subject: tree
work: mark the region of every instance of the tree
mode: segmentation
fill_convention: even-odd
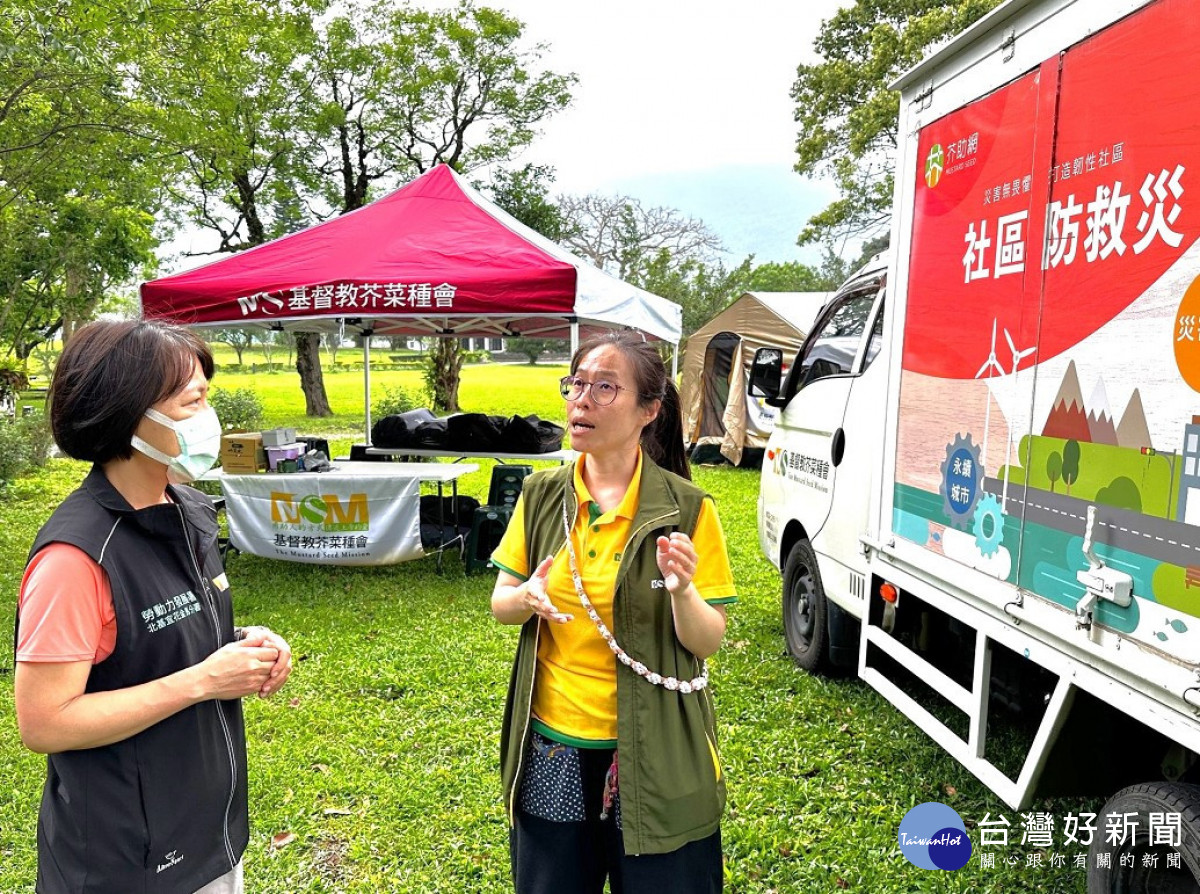
[[[455,338],[435,338],[431,355],[432,361],[425,371],[425,379],[434,409],[450,413],[458,410],[457,401],[457,387],[464,357]]]
[[[1051,491],[1053,494],[1055,484],[1062,475],[1063,467],[1063,457],[1058,451],[1053,451],[1047,456],[1046,469],[1047,476],[1051,484]]]
[[[553,168],[528,164],[517,170],[499,170],[493,173],[491,185],[487,189],[498,206],[519,221],[544,236],[557,242],[563,239],[569,225],[557,204],[549,196],[549,185],[554,179]],[[506,341],[508,350],[525,355],[534,366],[542,354],[562,349],[563,341],[551,339],[513,338]]]
[[[507,340],[507,346],[508,350],[525,355],[528,359],[530,365],[536,365],[537,361],[542,354],[557,350],[561,350],[563,346],[563,340],[557,339],[512,338]]]
[[[678,210],[659,206],[646,209],[638,199],[629,196],[591,194],[583,196],[560,196],[557,202],[568,227],[564,235],[565,244],[595,265],[623,279],[634,281],[644,274],[646,267],[657,260],[663,250],[680,261],[714,262],[723,247],[721,241],[702,221],[687,216]]]
[[[243,366],[243,353],[255,343],[257,337],[252,330],[244,328],[221,328],[212,333],[210,340],[226,344],[236,352],[238,366]]]
[[[746,286],[746,290],[769,292],[815,292],[836,290],[846,278],[846,270],[840,259],[829,249],[821,266],[817,268],[798,262],[770,262],[754,267],[750,273]]]
[[[751,263],[750,257],[736,267],[728,270],[721,262],[709,263],[694,259],[679,259],[663,248],[647,266],[643,274],[636,277],[635,283],[646,290],[679,304],[682,309],[682,328],[685,338],[722,310],[737,296],[747,290]]]
[[[695,330],[746,288],[752,264],[752,257],[730,270],[718,258],[723,246],[717,236],[701,221],[669,207],[645,208],[637,198],[591,194],[583,197],[559,196],[558,204],[566,223],[565,243],[594,264],[635,285],[682,305],[684,335]]]
[[[123,5],[61,0],[52,3],[11,0],[0,17],[0,228],[0,333],[10,353],[23,360],[34,348],[60,330],[65,342],[77,327],[92,318],[110,290],[129,281],[152,260],[152,210],[161,179],[147,158],[150,131],[144,106],[132,84],[136,19]]]
[[[899,96],[888,87],[903,71],[916,64],[934,46],[966,28],[1000,3],[996,0],[858,0],[823,23],[814,45],[821,62],[799,66],[791,95],[796,104],[795,119],[799,125],[795,170],[802,175],[830,175],[842,195],[810,220],[798,237],[800,244],[822,241],[839,242],[850,236],[875,234],[886,227],[892,204]]]
[[[267,331],[259,334],[257,341],[265,361],[270,371],[273,367],[275,352],[280,344],[283,333],[272,331]]]
[[[314,16],[325,5],[319,0],[210,0],[198,6],[187,30],[166,38],[166,50],[154,53],[144,67],[158,98],[159,128],[183,161],[182,175],[169,192],[181,217],[219,236],[214,253],[239,252],[301,227],[303,220],[297,209],[308,157],[302,149],[312,132],[327,126],[322,106],[306,88],[304,63],[318,52]],[[332,416],[320,364],[319,337],[311,333],[295,333],[296,365],[309,417]]]
[[[512,170],[501,169],[494,172],[490,187],[485,187],[497,205],[520,222],[555,242],[561,242],[568,233],[569,224],[561,209],[549,196],[549,184],[555,180],[554,169],[548,166],[526,164],[523,168]]]
[[[127,89],[139,16],[122,4],[97,3],[91,0],[8,0],[0,17],[0,191],[0,207],[35,189],[64,169],[78,171],[78,161],[112,144],[111,137],[146,135],[142,110],[135,93]]]
[[[1072,439],[1065,442],[1062,453],[1061,477],[1067,488],[1067,493],[1069,496],[1071,487],[1078,480],[1080,469],[1081,448],[1078,441]]]
[[[505,161],[533,140],[538,123],[568,105],[575,76],[539,70],[544,45],[525,45],[523,23],[505,13],[463,2],[452,10],[425,11],[390,0],[376,0],[367,13],[333,18],[320,34],[320,50],[311,58],[306,75],[323,110],[306,148],[316,176],[307,180],[326,203],[344,213],[365,205],[372,182],[422,173],[442,162],[463,173],[485,164]],[[436,402],[448,411],[458,410],[458,377],[462,359],[456,340],[445,339],[431,355],[436,366],[430,374]]]

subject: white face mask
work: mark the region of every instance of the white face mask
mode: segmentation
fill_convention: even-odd
[[[175,420],[151,408],[146,410],[144,416],[175,431],[180,451],[178,456],[171,456],[152,446],[136,435],[130,440],[133,448],[166,466],[168,479],[171,483],[178,484],[190,483],[213,467],[218,459],[222,429],[215,411],[209,406],[187,419]]]

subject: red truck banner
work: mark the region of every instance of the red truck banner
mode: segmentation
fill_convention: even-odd
[[[1008,84],[921,128],[910,176],[915,187],[905,316],[893,523],[895,534],[1070,609],[1085,592],[1078,576],[1090,563],[1083,544],[1095,544],[1096,556],[1132,577],[1132,601],[1100,601],[1096,621],[1191,661],[1200,655],[1200,630],[1191,631],[1200,612],[1200,277],[1200,119],[1192,55],[1178,49],[1200,45],[1200,17],[1193,2],[1159,0],[1014,78]]]
[[[1141,295],[1200,236],[1200,140],[1196,140],[1195,74],[1192,56],[1177,49],[1200,39],[1200,19],[1191,3],[1162,2],[1138,14],[1138,28],[1122,22],[982,99],[922,129],[919,141],[904,364],[906,370],[949,378],[973,378],[990,351],[992,329],[1009,332],[1015,345],[1037,345],[1037,352],[1020,359],[1021,368],[1052,358],[1101,327]],[[1148,25],[1146,17],[1171,20]]]

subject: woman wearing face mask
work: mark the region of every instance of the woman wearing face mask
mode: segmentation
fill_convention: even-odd
[[[713,503],[690,479],[683,443],[678,393],[654,347],[632,330],[602,335],[580,346],[560,384],[577,463],[527,478],[514,514],[492,560],[500,569],[490,604],[500,623],[522,625],[502,732],[501,759],[514,883],[517,894],[601,894],[607,877],[612,894],[711,894],[722,889],[722,861],[719,825],[726,793],[704,660],[717,651],[726,629],[725,604],[737,600],[722,533]]]
[[[220,894],[243,891],[241,858],[248,839],[246,756],[241,697],[271,695],[283,685],[292,668],[286,641],[263,627],[234,628],[231,596],[216,547],[217,523],[209,498],[182,485],[207,471],[216,460],[222,429],[206,398],[214,364],[208,347],[187,330],[152,322],[95,322],[77,332],[60,357],[47,404],[55,440],[66,455],[94,463],[85,481],[53,513],[34,541],[19,597],[16,630],[15,704],[22,740],[31,750],[47,754],[47,777],[38,818],[38,894],[111,894],[129,891]]]

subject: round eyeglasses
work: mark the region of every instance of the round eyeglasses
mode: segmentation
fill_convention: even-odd
[[[600,380],[593,382],[587,382],[576,376],[567,375],[560,379],[560,392],[563,398],[568,401],[574,401],[579,399],[586,389],[590,387],[593,401],[600,406],[606,406],[612,403],[620,390],[628,390],[623,387],[604,380]]]

